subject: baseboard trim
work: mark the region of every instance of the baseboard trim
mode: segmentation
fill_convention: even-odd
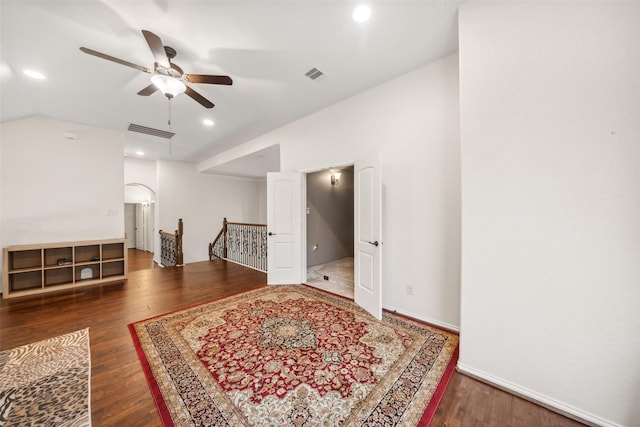
[[[416,319],[429,324],[433,325],[451,332],[454,332],[459,334],[460,330],[459,326],[452,325],[445,322],[440,321],[423,316],[407,311],[401,310],[391,306],[383,305],[383,309],[393,312]]]
[[[514,395],[574,420],[593,427],[624,427],[614,422],[602,418],[547,396],[500,378],[458,362],[456,370],[461,373],[482,382]]]

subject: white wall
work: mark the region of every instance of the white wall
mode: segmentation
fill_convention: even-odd
[[[156,221],[159,229],[171,232],[177,229],[178,219],[182,217],[184,225],[183,246],[184,262],[188,263],[208,260],[208,246],[220,231],[224,217],[233,222],[257,223],[259,214],[259,182],[253,179],[237,178],[200,173],[196,169],[197,164],[180,162],[158,161],[158,187],[156,209]],[[155,253],[159,255],[159,247],[157,242]]]
[[[3,212],[2,205],[3,207],[2,196],[2,192],[1,194],[3,180],[2,165],[2,145],[3,138],[2,129],[2,125],[0,122],[0,248],[4,247],[2,232],[2,228],[1,224],[3,223]],[[0,274],[3,273],[3,259],[0,259]],[[1,287],[4,288],[4,286]]]
[[[258,222],[260,224],[267,224],[267,182],[266,178],[258,180],[258,204],[259,202],[258,209],[259,209]]]
[[[124,137],[122,133],[43,118],[29,118],[0,124],[1,156],[1,246],[124,237],[123,165],[122,160]],[[64,139],[65,131],[72,131],[78,134],[77,140]]]
[[[157,193],[158,183],[158,179],[157,162],[154,160],[148,160],[125,157],[124,160],[124,174],[125,184],[141,184],[147,187],[155,193]],[[127,200],[127,202],[136,203],[149,200],[146,198],[142,198],[135,200]]]
[[[459,368],[601,425],[638,425],[640,415],[640,235],[640,5],[636,2],[499,2],[493,3],[473,2],[462,5],[459,17],[460,39],[462,175],[462,261],[461,350]]]
[[[124,186],[124,199],[125,203],[131,203],[135,204],[140,203],[150,203],[155,200],[155,194],[146,187],[138,184],[129,184]]]
[[[383,305],[427,321],[454,329],[459,328],[460,191],[458,103],[458,57],[452,55],[299,120],[247,143],[246,147],[262,147],[269,144],[280,144],[282,172],[311,171],[334,166],[348,165],[369,152],[379,152],[382,162],[383,206]],[[407,285],[413,286],[414,296],[407,295]]]

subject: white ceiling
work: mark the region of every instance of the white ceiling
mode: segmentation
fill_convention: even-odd
[[[35,115],[125,132],[125,155],[133,155],[138,150],[145,152],[144,158],[198,162],[457,50],[457,9],[461,1],[369,1],[373,15],[367,23],[356,23],[350,18],[357,1],[184,1],[162,0],[112,1],[2,1],[0,5],[0,118],[2,122]],[[149,84],[149,75],[125,66],[82,53],[78,48],[82,46],[149,68],[153,67],[154,59],[140,29],[152,31],[179,53],[174,60],[187,74],[227,74],[235,81],[232,86],[192,84],[192,88],[214,103],[216,108],[206,109],[183,93],[171,101],[171,129],[174,133],[170,150],[168,140],[125,131],[130,123],[168,130],[169,101],[158,92],[148,97],[137,96],[137,92]],[[35,69],[46,75],[46,80],[34,80],[22,74],[26,68]],[[326,74],[315,82],[304,76],[314,66]],[[204,118],[214,119],[216,126],[208,127],[201,123]],[[224,164],[218,172],[244,175],[236,171],[224,171]],[[259,154],[266,158],[278,151]],[[243,168],[240,163],[228,169]]]

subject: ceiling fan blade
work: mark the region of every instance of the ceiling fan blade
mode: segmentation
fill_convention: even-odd
[[[170,68],[170,63],[165,51],[163,43],[159,36],[151,32],[146,30],[141,30],[148,44],[157,63],[166,68]]]
[[[151,73],[151,71],[145,67],[108,55],[85,47],[80,47],[80,50],[85,53],[104,59],[137,69],[143,72],[147,73]]]
[[[232,85],[233,83],[232,79],[228,76],[209,75],[193,74],[186,74],[187,79],[192,83],[202,83],[211,84],[228,85]]]
[[[185,93],[193,99],[200,103],[204,107],[209,109],[214,107],[214,104],[209,101],[201,95],[189,87],[187,86]]]
[[[171,63],[171,68],[172,68],[177,71],[181,76],[182,74],[183,76],[184,72],[180,67],[173,63]]]
[[[139,91],[137,94],[143,96],[148,96],[156,92],[158,89],[154,84],[150,84],[150,85]]]

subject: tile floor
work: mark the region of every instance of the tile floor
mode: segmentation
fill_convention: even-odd
[[[309,267],[307,273],[307,285],[352,299],[354,298],[354,257],[348,257],[326,263]],[[324,276],[328,276],[328,280],[324,280]]]

